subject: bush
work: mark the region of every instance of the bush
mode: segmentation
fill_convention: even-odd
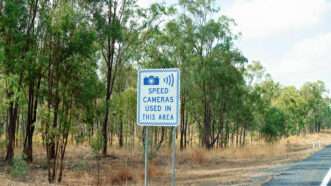
[[[3,134],[4,132],[4,124],[0,123],[0,139]]]
[[[88,167],[88,162],[85,160],[81,160],[76,164],[74,165],[73,170],[78,171],[82,171],[87,170],[89,166]]]
[[[7,140],[1,140],[0,138],[0,149],[5,149],[7,142]],[[1,151],[0,150],[0,152],[1,152]]]
[[[97,133],[97,135],[93,137],[90,143],[90,145],[94,154],[97,155],[99,154],[101,149],[102,149],[103,145],[103,138],[101,134]]]
[[[22,156],[18,157],[15,157],[12,161],[11,167],[10,170],[10,175],[15,178],[21,178],[26,176],[28,172],[28,164],[24,160]]]
[[[99,133],[97,133],[97,135],[93,137],[91,141],[90,140],[90,145],[94,154],[95,158],[96,156],[97,164],[97,177],[96,181],[97,181],[96,185],[100,185],[101,180],[100,179],[100,152],[103,146],[103,138],[101,134]]]
[[[279,110],[280,109],[275,108],[271,108],[266,114],[265,120],[265,124],[262,127],[261,132],[268,143],[269,142],[273,142],[275,141],[284,135],[285,135],[285,120],[284,113]]]

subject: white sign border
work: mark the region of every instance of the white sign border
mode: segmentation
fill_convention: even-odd
[[[145,126],[150,126],[169,127],[178,127],[180,119],[180,101],[181,103],[180,96],[180,69],[178,68],[165,68],[161,69],[139,69],[138,72],[137,95],[137,125],[142,127]],[[177,100],[177,118],[175,123],[173,122],[166,123],[166,122],[161,123],[141,122],[140,121],[140,90],[141,74],[144,72],[173,72],[177,73],[178,76],[177,81],[177,93],[178,93],[176,98]]]

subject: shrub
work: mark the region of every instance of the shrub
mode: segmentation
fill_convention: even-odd
[[[93,137],[90,143],[90,145],[94,154],[97,155],[99,154],[101,149],[102,149],[103,145],[103,138],[101,134],[97,133],[97,135]]]
[[[83,159],[83,160],[78,161],[77,164],[74,165],[73,170],[76,171],[81,171],[89,169],[88,168],[88,162],[87,161]]]
[[[97,135],[93,137],[90,143],[90,145],[94,154],[95,158],[96,156],[97,164],[97,176],[96,183],[97,181],[96,185],[100,185],[101,184],[100,173],[100,152],[103,146],[103,139],[101,134],[99,133],[97,133]]]
[[[10,170],[10,175],[15,178],[21,178],[26,176],[28,171],[28,164],[24,160],[22,156],[18,156],[20,157],[14,157],[14,160],[13,158]]]
[[[1,149],[5,149],[7,142],[6,140],[1,140],[0,138],[0,151],[1,153]]]
[[[267,142],[271,142],[271,143],[277,140],[284,135],[285,135],[285,117],[283,112],[276,108],[270,108],[266,114],[265,120],[265,124],[262,126],[261,131],[262,135],[263,135]]]

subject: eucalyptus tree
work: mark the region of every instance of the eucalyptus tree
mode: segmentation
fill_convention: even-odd
[[[23,147],[23,151],[25,159],[30,163],[33,159],[33,153],[32,149],[33,143],[33,137],[35,128],[35,124],[37,119],[37,112],[39,95],[41,80],[44,74],[46,67],[46,58],[44,41],[45,29],[43,25],[42,26],[41,15],[42,7],[45,2],[40,0],[31,0],[27,3],[28,5],[29,17],[28,21],[30,25],[29,25],[26,38],[27,42],[27,47],[28,53],[24,67],[24,82],[23,87],[27,94],[26,102],[27,106],[26,117],[25,134]]]
[[[4,45],[4,59],[1,64],[5,78],[6,95],[8,103],[7,106],[8,112],[8,121],[7,134],[8,138],[6,160],[12,160],[14,153],[14,146],[17,121],[20,103],[19,102],[23,100],[23,83],[25,76],[25,67],[29,65],[29,63],[33,57],[31,37],[33,32],[34,24],[34,11],[30,11],[35,4],[31,1],[13,1],[5,0],[1,2],[0,31],[1,39]]]
[[[209,149],[213,147],[218,140],[223,136],[223,140],[226,145],[229,138],[230,128],[226,115],[231,112],[232,108],[240,97],[241,88],[245,83],[243,77],[243,65],[246,61],[245,57],[235,48],[233,42],[238,37],[230,31],[230,25],[233,24],[232,20],[224,16],[214,18],[219,12],[215,5],[215,1],[198,1],[194,3],[190,1],[181,1],[181,5],[185,8],[186,12],[185,16],[191,20],[191,25],[188,29],[192,29],[192,39],[193,48],[192,52],[194,56],[192,60],[194,73],[192,81],[194,82],[194,88],[198,90],[194,99],[203,114],[202,122],[199,128],[201,131],[201,141],[203,146]]]
[[[303,85],[300,90],[301,95],[302,95],[304,100],[305,100],[304,106],[306,129],[310,132],[320,132],[321,127],[323,119],[323,109],[327,109],[327,105],[328,105],[324,98],[326,91],[325,85],[322,81],[319,81],[315,82],[308,82]]]
[[[5,109],[6,111],[6,106],[5,102],[6,102],[4,98],[6,97],[5,90],[5,83],[4,78],[5,74],[3,72],[2,65],[4,58],[4,52],[3,48],[4,48],[2,44],[2,39],[0,36],[0,97],[2,98],[0,104],[0,137],[3,135],[5,127],[6,115]]]
[[[275,98],[274,103],[274,105],[282,111],[286,120],[285,123],[285,131],[286,135],[291,135],[300,134],[300,133],[304,128],[304,120],[306,116],[304,112],[304,105],[305,101],[303,97],[301,96],[299,91],[293,86],[288,86],[288,87],[281,88],[279,97]]]
[[[136,10],[137,8],[135,0],[104,0],[100,1],[91,1],[92,9],[91,9],[95,26],[97,37],[101,52],[101,61],[106,64],[105,77],[105,98],[104,119],[102,125],[103,147],[102,149],[103,155],[107,155],[109,118],[110,112],[111,98],[114,91],[114,86],[119,74],[120,69],[124,64],[129,62],[128,56],[126,53],[129,49],[132,39],[131,34],[135,34],[137,27]]]
[[[277,140],[282,137],[285,133],[285,120],[284,113],[280,110],[275,107],[272,107],[268,110],[267,111],[265,117],[265,122],[261,129],[260,129],[262,134],[268,142],[273,142]]]
[[[73,2],[63,1],[50,2],[50,4],[45,4],[44,23],[46,27],[47,31],[46,41],[48,58],[47,59],[47,76],[43,84],[46,94],[44,95],[47,107],[42,124],[44,142],[46,150],[48,169],[48,179],[51,184],[56,181],[61,182],[64,168],[63,162],[68,141],[68,137],[74,123],[78,123],[80,119],[77,113],[84,103],[82,99],[90,97],[86,92],[86,87],[82,87],[88,82],[96,84],[96,61],[95,56],[96,50],[95,45],[96,33],[91,27],[89,20],[85,13],[80,11],[79,5]],[[94,87],[92,87],[89,91],[93,91]],[[96,94],[91,92],[92,97]]]

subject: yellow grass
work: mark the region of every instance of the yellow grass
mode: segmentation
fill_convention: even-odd
[[[243,183],[250,180],[251,176],[257,174],[260,170],[264,170],[272,166],[302,159],[319,149],[317,148],[313,149],[313,144],[320,143],[322,147],[331,143],[331,133],[326,132],[319,134],[295,136],[280,140],[278,143],[271,144],[260,142],[260,144],[247,145],[244,147],[230,147],[225,149],[207,150],[200,148],[187,149],[182,152],[177,151],[177,171],[178,185],[189,185],[193,183],[204,183],[211,180],[227,185],[231,183]],[[110,157],[100,159],[100,165],[101,181],[102,185],[142,185],[144,176],[143,150],[137,147],[135,149],[125,148],[121,149],[117,148],[109,148]],[[62,185],[96,185],[96,178],[97,172],[96,160],[88,143],[79,145],[68,145],[65,161],[65,171]],[[34,144],[34,155],[35,159],[34,163],[30,165],[31,169],[27,179],[22,181],[13,180],[6,174],[6,168],[0,171],[0,185],[47,185],[47,172],[45,158],[45,151],[40,143]],[[152,185],[169,185],[170,173],[171,151],[167,148],[163,148],[157,155],[155,159],[150,161],[148,174],[151,178]],[[19,147],[16,152],[21,153]]]

